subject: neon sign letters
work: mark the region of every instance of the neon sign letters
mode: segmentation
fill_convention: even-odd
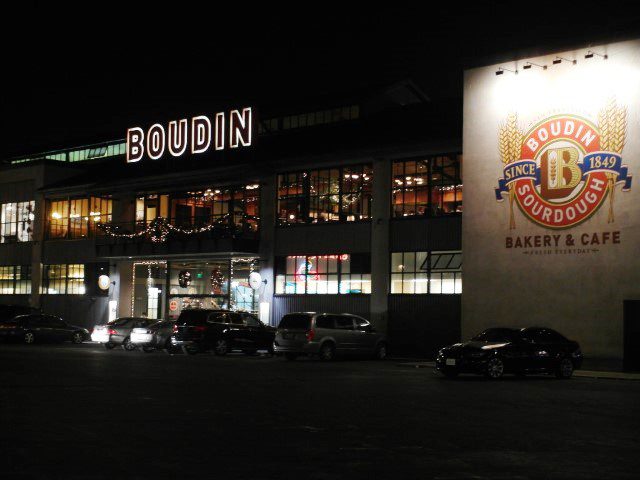
[[[169,122],[167,127],[159,123],[154,124],[145,131],[142,127],[132,127],[127,130],[126,141],[126,159],[127,163],[139,162],[145,155],[152,160],[157,160],[167,153],[174,157],[179,157],[189,150],[190,154],[199,154],[207,152],[212,148],[217,151],[251,146],[253,139],[252,109],[248,107],[240,110],[233,110],[229,112],[218,112],[211,118],[204,115],[196,116],[189,119],[182,119]]]

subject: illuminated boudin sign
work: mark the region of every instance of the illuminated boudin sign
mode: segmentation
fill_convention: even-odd
[[[127,144],[126,159],[128,163],[140,161],[145,155],[152,160],[157,160],[167,153],[174,157],[178,157],[188,152],[192,154],[201,154],[213,149],[217,151],[251,146],[253,138],[252,109],[248,107],[240,110],[233,110],[229,112],[218,112],[212,118],[202,115],[186,119],[170,121],[167,126],[157,123],[149,127],[146,131],[139,127],[128,128],[126,139]]]

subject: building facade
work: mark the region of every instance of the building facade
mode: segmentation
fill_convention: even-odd
[[[450,108],[433,104],[408,81],[346,103],[316,103],[302,113],[269,115],[268,109],[254,109],[252,141],[235,148],[187,149],[181,156],[165,152],[157,158],[130,157],[124,140],[6,160],[0,170],[1,199],[0,304],[29,304],[88,327],[118,316],[144,315],[154,318],[176,318],[183,309],[215,307],[252,311],[274,326],[285,313],[296,311],[349,312],[362,315],[389,334],[394,353],[431,356],[439,346],[459,339],[462,284],[461,228],[463,180],[459,116],[450,114]],[[145,129],[134,132],[148,135],[151,155],[178,138],[175,133],[184,125],[176,121],[166,137]],[[259,272],[261,283],[250,285],[248,276]],[[189,137],[195,145],[202,138]]]
[[[640,192],[635,178],[640,168],[640,42],[636,40],[555,53],[544,56],[473,69],[466,72],[464,92],[465,217],[463,225],[463,247],[465,254],[465,291],[463,297],[462,336],[467,336],[492,325],[547,325],[580,342],[586,356],[631,363],[640,369],[640,315],[637,303],[640,298]]]

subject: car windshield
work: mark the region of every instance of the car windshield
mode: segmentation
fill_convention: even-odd
[[[517,332],[513,330],[509,329],[488,329],[472,338],[473,341],[492,342],[511,342],[516,338]]]
[[[130,318],[119,318],[108,323],[109,326],[123,326],[127,324],[130,320],[133,320]]]
[[[311,319],[310,315],[302,314],[289,314],[284,316],[281,320],[278,328],[285,329],[301,329],[305,330],[310,328]]]

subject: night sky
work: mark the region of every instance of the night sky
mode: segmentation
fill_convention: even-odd
[[[35,4],[14,12],[5,12],[2,33],[3,55],[1,99],[3,130],[0,158],[121,138],[128,126],[172,119],[192,113],[206,113],[235,104],[295,106],[306,99],[388,84],[408,77],[416,81],[434,101],[461,99],[463,68],[568,47],[593,45],[606,38],[614,40],[640,36],[640,13],[636,2],[514,2],[498,1],[462,7],[446,1],[445,6],[418,9],[348,10],[331,5],[300,3],[290,8],[255,9],[246,2],[241,9],[214,10],[176,1],[170,9],[157,2],[135,8],[130,3],[106,2],[88,8],[85,1],[80,9]]]

